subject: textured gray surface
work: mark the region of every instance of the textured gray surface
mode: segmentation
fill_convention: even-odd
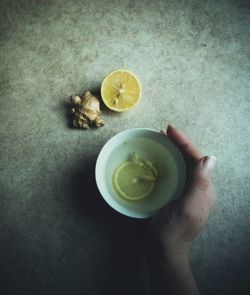
[[[127,219],[112,211],[101,199],[96,189],[93,175],[96,156],[103,145],[111,136],[127,128],[140,127],[163,128],[170,121],[185,131],[206,154],[214,154],[219,160],[213,177],[218,199],[217,207],[210,219],[208,226],[195,242],[192,253],[192,266],[203,294],[249,294],[250,252],[249,176],[250,116],[250,6],[247,1],[63,1],[32,1],[1,1],[0,13],[1,33],[1,53],[0,60],[1,94],[0,117],[1,154],[0,242],[0,294],[147,294],[147,277],[142,259],[138,253],[141,246],[137,236],[143,236],[146,222]],[[67,110],[69,94],[98,88],[104,76],[112,70],[123,67],[134,71],[140,78],[143,88],[142,102],[134,109],[124,114],[117,114],[104,110],[105,127],[86,131],[73,130],[70,126]]]

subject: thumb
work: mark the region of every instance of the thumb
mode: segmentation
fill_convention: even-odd
[[[196,164],[194,168],[193,176],[190,183],[189,189],[186,196],[188,198],[192,198],[196,196],[200,197],[200,195],[209,190],[211,179],[212,170],[214,169],[216,162],[216,158],[213,156],[205,156],[207,157],[202,157]]]

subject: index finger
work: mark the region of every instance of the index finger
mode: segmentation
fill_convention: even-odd
[[[171,141],[177,146],[182,153],[182,154],[188,158],[190,158],[196,162],[197,161],[204,156],[203,155],[201,152],[182,131],[174,127],[170,124],[169,124],[167,128],[166,134]]]

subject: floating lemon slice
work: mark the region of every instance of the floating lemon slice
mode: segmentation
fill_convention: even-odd
[[[141,95],[141,85],[139,80],[135,74],[127,70],[116,70],[107,75],[103,81],[101,87],[101,94],[104,104],[110,109],[118,112],[122,112],[130,109],[139,103]]]
[[[135,154],[134,154],[131,160],[123,163],[115,170],[113,177],[113,181],[114,187],[119,195],[121,197],[129,201],[136,201],[141,200],[147,197],[151,192],[158,177],[158,172],[150,161],[145,161],[141,159]]]

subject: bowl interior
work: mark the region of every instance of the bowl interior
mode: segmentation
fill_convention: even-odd
[[[150,216],[159,209],[171,200],[178,198],[185,185],[186,179],[186,170],[185,163],[181,154],[166,136],[152,129],[139,128],[129,129],[116,135],[105,144],[98,157],[96,165],[96,179],[97,185],[101,194],[108,204],[116,210],[121,213],[128,216],[138,218],[145,218]],[[129,159],[130,155],[135,152],[143,159],[153,162],[159,172],[160,176],[156,182],[152,191],[149,196],[142,200],[134,202],[123,200],[117,193],[113,186],[113,173],[120,164]]]

